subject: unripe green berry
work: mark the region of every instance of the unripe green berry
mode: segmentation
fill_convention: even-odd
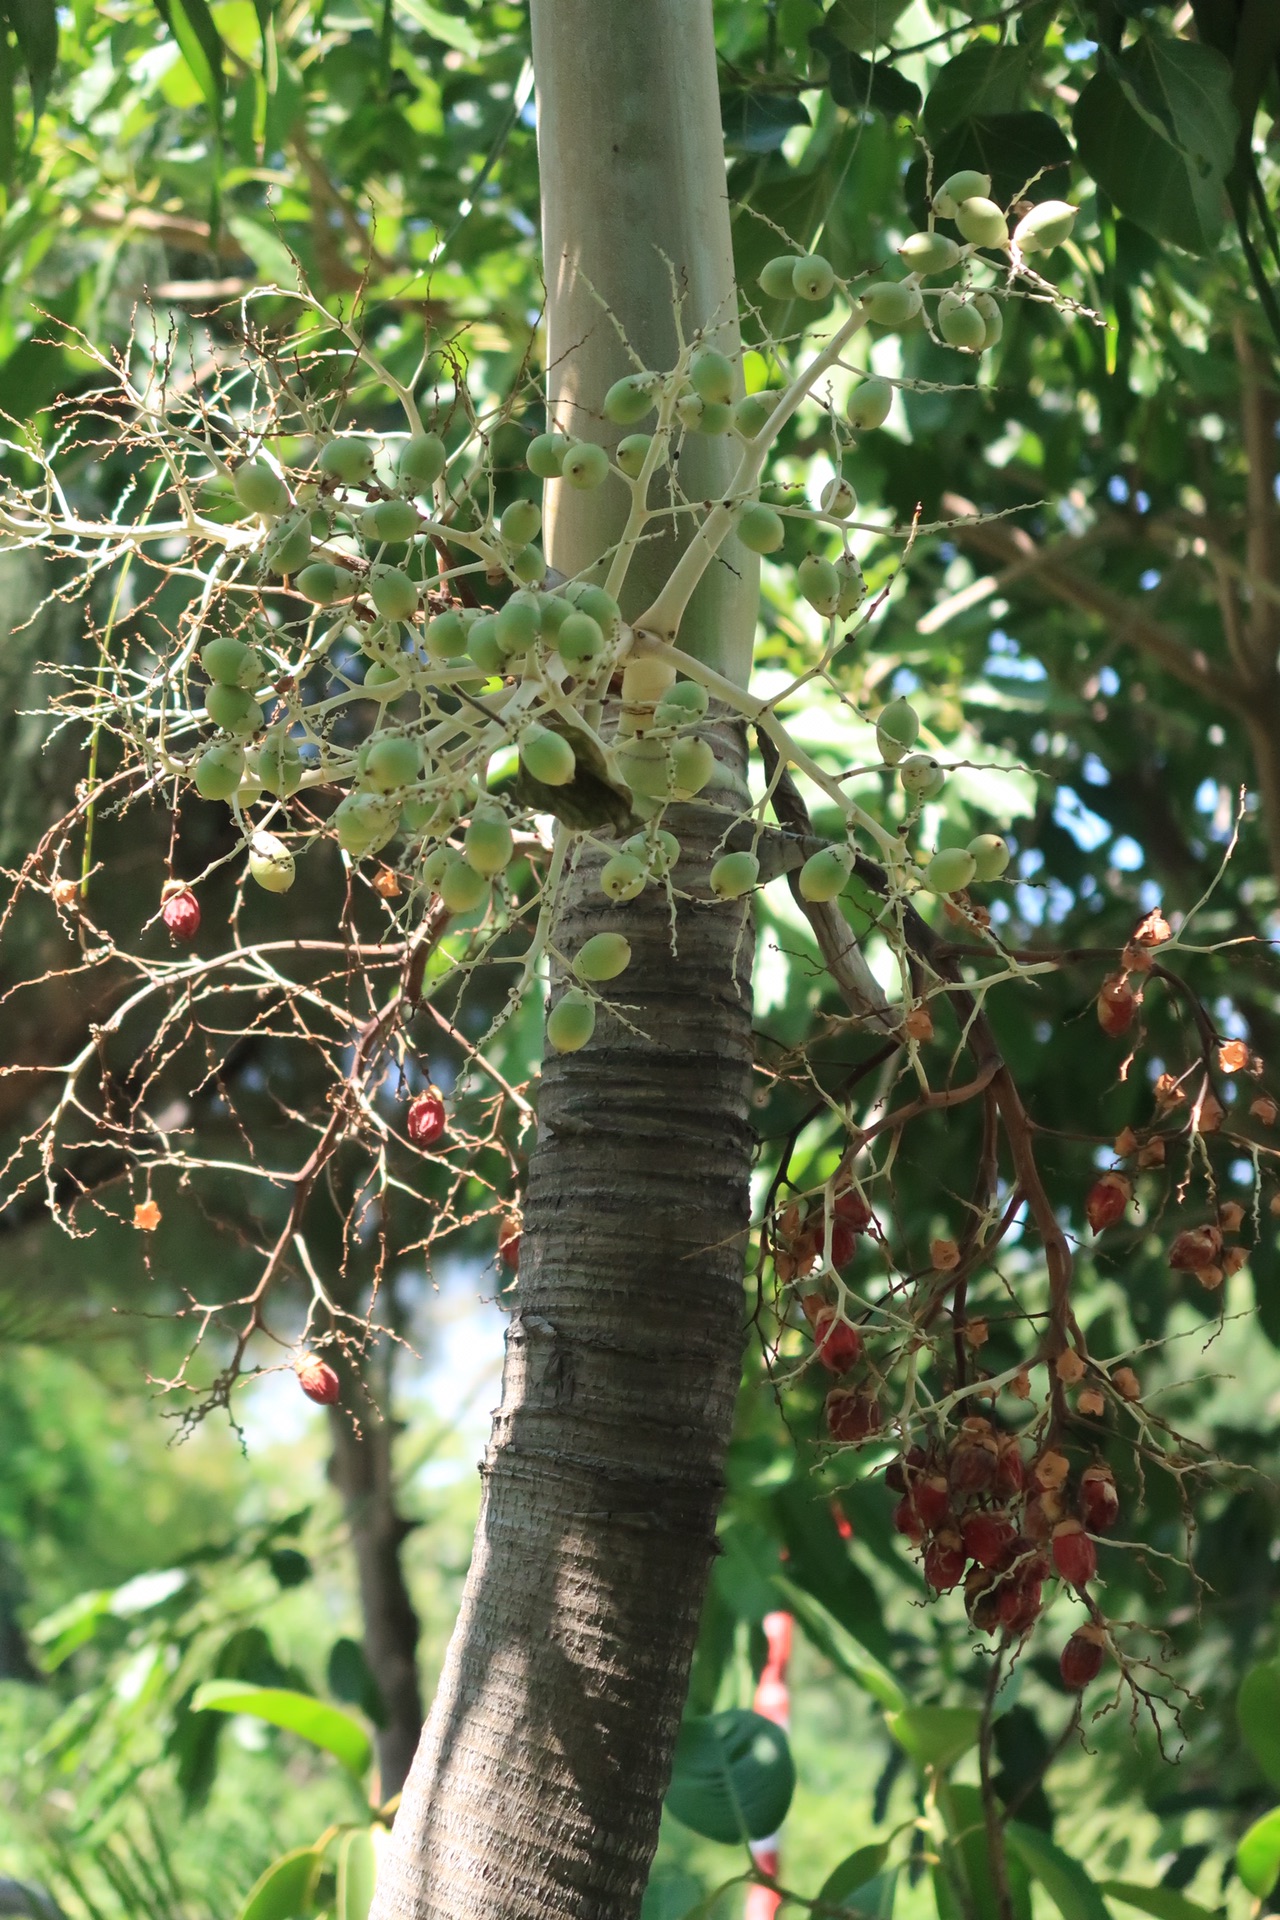
[[[947,178],[933,196],[934,211],[943,217],[953,218],[959,205],[968,198],[989,196],[992,184],[990,176],[972,169],[962,169]]]
[[[396,543],[408,540],[418,532],[421,524],[418,511],[411,501],[397,498],[387,498],[379,501],[365,511],[360,520],[360,531],[364,538],[382,543]]]
[[[607,638],[613,638],[619,626],[621,617],[619,603],[606,590],[596,585],[584,582],[573,582],[565,589],[565,596],[577,610],[585,613],[595,620]]]
[[[256,831],[251,838],[248,863],[251,876],[260,888],[273,893],[285,893],[292,887],[296,875],[294,855],[276,835],[263,831]]]
[[[1001,208],[993,201],[981,196],[976,196],[959,203],[954,217],[956,224],[966,240],[977,246],[995,248],[1004,246],[1008,239],[1007,221]]]
[[[797,570],[797,584],[802,595],[824,618],[835,614],[839,603],[841,583],[835,565],[817,555],[809,554],[801,561]]]
[[[732,411],[728,404],[704,400],[697,396],[701,403],[701,410],[696,420],[690,423],[692,430],[704,436],[718,436],[728,432],[732,419]]]
[[[877,741],[886,763],[896,765],[918,737],[920,728],[919,715],[907,699],[898,698],[886,705],[876,721]]]
[[[581,666],[599,657],[605,648],[604,636],[599,623],[588,614],[579,609],[568,613],[561,623],[556,638],[556,645],[562,659],[570,666]]]
[[[973,305],[983,320],[985,328],[983,349],[987,350],[997,344],[1002,336],[1004,322],[1002,306],[991,293],[983,291],[974,296]]]
[[[513,852],[513,842],[510,828],[504,815],[500,813],[480,812],[474,814],[464,834],[464,857],[468,865],[488,878],[502,872],[510,862]]]
[[[665,878],[674,868],[680,856],[680,845],[674,834],[663,828],[651,837],[643,832],[631,836],[621,844],[623,851],[645,861],[655,878]]]
[[[473,661],[487,674],[494,674],[501,670],[505,657],[499,640],[497,618],[490,613],[471,623],[466,640],[466,651]]]
[[[359,486],[372,476],[374,465],[373,447],[368,440],[359,437],[341,436],[327,443],[322,449],[319,459],[320,470],[327,476],[347,485]]]
[[[592,490],[603,482],[609,472],[609,461],[604,449],[594,443],[575,441],[570,446],[562,459],[562,476],[567,483],[578,490]]]
[[[775,409],[779,396],[776,392],[765,390],[746,396],[735,403],[731,410],[731,423],[733,430],[744,438],[751,439],[761,432]]]
[[[967,849],[952,847],[936,851],[924,868],[924,883],[932,892],[949,894],[962,890],[973,879],[976,869],[975,859]]]
[[[379,701],[391,700],[404,690],[406,683],[405,668],[402,656],[395,664],[388,662],[375,662],[366,670],[362,684],[363,691]]]
[[[952,269],[960,259],[960,249],[957,243],[948,236],[933,232],[918,232],[908,237],[897,250],[909,270],[924,277]]]
[[[945,783],[945,771],[934,758],[924,753],[914,753],[907,756],[899,765],[899,778],[905,792],[912,797],[925,800],[936,797]]]
[[[692,798],[709,784],[716,772],[716,760],[710,744],[699,736],[676,739],[671,748],[671,757],[675,797],[683,801]]]
[[[263,724],[263,710],[247,689],[214,682],[206,690],[205,698],[206,710],[214,724],[231,734],[248,736],[256,732]]]
[[[842,475],[836,475],[824,484],[820,498],[820,504],[823,511],[839,519],[846,519],[854,510],[857,504],[855,490]]]
[[[430,432],[408,438],[399,451],[396,464],[397,479],[401,487],[416,494],[424,492],[431,487],[444,471],[447,458],[445,444],[438,434]]]
[[[563,458],[572,443],[566,436],[553,432],[537,435],[531,442],[526,454],[526,466],[535,476],[545,480],[560,478]]]
[[[702,718],[708,710],[709,697],[705,688],[695,681],[678,681],[663,694],[655,709],[655,723],[664,727],[683,725]]]
[[[539,586],[544,579],[547,571],[545,556],[536,544],[528,544],[518,551],[511,563],[511,570],[515,577],[525,585],[531,587]]]
[[[359,859],[377,850],[393,837],[398,823],[398,812],[379,793],[349,793],[335,809],[331,822],[340,846],[353,859]]]
[[[416,613],[418,604],[418,591],[416,583],[401,570],[386,567],[375,569],[371,576],[371,597],[378,612],[384,619],[395,622],[407,621]]]
[[[525,654],[537,639],[540,627],[541,605],[538,596],[520,590],[511,597],[496,616],[496,630],[498,642],[504,656],[510,658]]]
[[[574,610],[571,603],[559,593],[544,593],[540,595],[541,615],[541,631],[544,638],[554,643],[565,622]]]
[[[739,541],[752,552],[766,554],[781,547],[785,538],[785,528],[781,516],[772,508],[760,502],[748,502],[738,510],[736,528]]]
[[[439,879],[437,889],[442,902],[450,912],[463,913],[472,911],[488,897],[489,883],[484,875],[450,849]]]
[[[877,378],[870,378],[860,382],[851,394],[846,409],[846,417],[853,428],[858,431],[875,429],[883,425],[891,409],[894,390],[888,382]]]
[[[949,344],[961,350],[977,353],[984,348],[986,336],[986,324],[975,305],[954,293],[946,293],[940,300],[937,313],[938,330]]]
[[[727,854],[719,858],[712,867],[709,877],[710,890],[723,900],[736,900],[754,889],[759,879],[760,864],[757,856],[747,850]]]
[[[627,375],[612,384],[606,393],[603,404],[603,411],[606,418],[616,425],[626,426],[635,424],[652,412],[656,403],[658,380],[650,372]]]
[[[600,885],[606,896],[616,903],[629,901],[637,897],[644,889],[646,882],[646,871],[644,863],[630,853],[619,853],[611,857],[601,870]]]
[[[640,476],[652,442],[652,436],[647,434],[635,434],[624,437],[619,443],[615,451],[615,460],[620,470],[630,478],[635,479]]]
[[[797,265],[797,255],[778,256],[766,263],[758,277],[758,284],[768,298],[789,300],[795,297],[794,273]]]
[[[294,583],[297,590],[303,597],[318,605],[327,606],[350,598],[354,587],[353,575],[346,569],[321,560],[302,569]]]
[[[836,276],[830,262],[819,254],[802,255],[795,263],[792,276],[793,289],[797,297],[812,302],[823,300],[831,293]]]
[[[221,801],[229,800],[239,786],[245,764],[245,753],[238,743],[228,741],[214,744],[201,755],[193,770],[192,777],[197,792],[203,799]]]
[[[279,797],[287,797],[296,791],[301,783],[303,769],[298,745],[287,735],[277,732],[268,736],[257,751],[256,758],[257,775],[262,788]]]
[[[1011,859],[1011,853],[1007,843],[1001,836],[994,834],[983,834],[971,840],[967,849],[975,864],[974,879],[983,883],[994,881],[1006,871]]]
[[[261,658],[255,649],[233,636],[223,635],[210,640],[200,650],[201,663],[210,679],[224,686],[238,688],[252,688],[260,683],[263,671]]]
[[[689,379],[695,391],[706,401],[727,405],[732,401],[734,371],[731,363],[722,353],[710,348],[701,348],[693,355],[689,369]]]
[[[673,768],[667,746],[650,738],[632,738],[625,739],[618,747],[616,755],[620,771],[633,793],[648,799],[660,800],[673,796]]]
[[[238,467],[233,477],[233,490],[240,505],[249,512],[278,515],[287,512],[291,504],[288,488],[277,472],[263,460],[247,460]]]
[[[505,544],[512,549],[518,549],[527,545],[535,539],[541,526],[542,517],[540,509],[532,500],[518,498],[510,503],[501,516],[499,531]]]
[[[631,945],[624,935],[614,932],[603,932],[588,938],[574,958],[573,970],[581,980],[596,983],[607,982],[619,976],[631,962]]]
[[[534,724],[528,728],[520,742],[520,760],[532,778],[547,786],[560,786],[568,784],[574,778],[576,759],[572,746],[563,736],[544,726]]]
[[[882,281],[868,286],[861,295],[861,306],[864,314],[870,322],[887,328],[896,329],[906,325],[921,311],[922,301],[918,287],[905,282]]]
[[[798,878],[799,889],[803,898],[812,903],[828,902],[838,897],[848,880],[852,865],[852,856],[847,848],[831,846],[822,849],[809,857],[801,868]]]
[[[570,989],[564,993],[549,1014],[546,1023],[546,1037],[551,1046],[558,1052],[566,1053],[580,1050],[590,1040],[596,1020],[595,1003],[588,995],[577,989]]]
[[[1039,204],[1021,219],[1014,231],[1013,240],[1023,254],[1050,251],[1069,238],[1079,210],[1065,201],[1049,200]]]
[[[375,739],[369,747],[364,768],[364,779],[369,786],[381,792],[391,792],[408,785],[416,779],[421,767],[421,752],[418,742],[403,735],[391,735]]]
[[[836,608],[836,617],[841,620],[850,619],[860,606],[866,595],[866,583],[859,563],[854,555],[847,553],[841,555],[835,563],[836,571],[840,581],[840,590]]]
[[[283,520],[275,527],[263,551],[263,563],[268,570],[280,575],[288,575],[299,571],[306,563],[311,551],[312,537],[310,516],[304,513],[300,518]]]

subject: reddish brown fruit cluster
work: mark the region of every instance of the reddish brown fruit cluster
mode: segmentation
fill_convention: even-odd
[[[825,1215],[822,1201],[816,1200],[806,1204],[793,1202],[783,1212],[776,1231],[774,1257],[777,1276],[783,1283],[808,1275],[818,1263],[825,1247]],[[869,1228],[873,1218],[870,1208],[859,1193],[848,1188],[835,1197],[832,1207],[830,1252],[832,1265],[838,1269],[848,1266],[856,1253],[857,1238]]]
[[[827,1395],[824,1407],[826,1426],[832,1439],[840,1442],[856,1444],[864,1441],[879,1431],[882,1423],[882,1413],[875,1393],[872,1389],[836,1387]]]
[[[295,1361],[294,1369],[302,1390],[307,1397],[318,1404],[327,1405],[335,1404],[339,1400],[340,1386],[338,1375],[330,1366],[315,1355],[304,1354]]]
[[[408,1110],[406,1126],[409,1138],[414,1145],[426,1149],[436,1145],[444,1134],[446,1126],[446,1113],[443,1098],[434,1087],[412,1100]]]
[[[1175,1271],[1193,1273],[1204,1287],[1213,1288],[1221,1285],[1224,1276],[1222,1231],[1215,1225],[1207,1224],[1202,1226],[1184,1230],[1176,1235],[1169,1249],[1169,1265]]]
[[[1092,1622],[1088,1622],[1074,1631],[1063,1649],[1059,1662],[1061,1678],[1065,1687],[1072,1691],[1080,1691],[1099,1674],[1104,1661],[1106,1648],[1105,1634],[1102,1629]]]
[[[1109,1037],[1118,1037],[1126,1033],[1132,1023],[1139,1004],[1139,997],[1129,986],[1127,976],[1121,973],[1107,977],[1100,990],[1097,1001],[1097,1018],[1102,1029]]]
[[[1122,1172],[1112,1170],[1103,1175],[1089,1190],[1085,1202],[1085,1215],[1091,1230],[1097,1235],[1116,1224],[1123,1218],[1133,1193],[1132,1183]]]
[[[1109,1532],[1115,1525],[1119,1515],[1119,1497],[1112,1471],[1105,1463],[1095,1462],[1085,1469],[1081,1476],[1079,1494],[1080,1513],[1086,1526],[1091,1532],[1100,1533]]]
[[[162,908],[162,919],[171,936],[175,941],[186,943],[196,939],[201,923],[201,909],[196,896],[186,887],[177,886],[166,890]]]
[[[829,1305],[813,1304],[815,1297],[811,1296],[802,1303],[812,1324],[817,1356],[821,1363],[829,1372],[838,1375],[848,1372],[861,1358],[863,1343],[859,1330],[841,1317],[837,1308]]]
[[[1078,1519],[1068,1518],[1054,1526],[1051,1538],[1051,1550],[1054,1566],[1065,1582],[1078,1589],[1083,1589],[1095,1577],[1097,1569],[1097,1556],[1094,1544]]]

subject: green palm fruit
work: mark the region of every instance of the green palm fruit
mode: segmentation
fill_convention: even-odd
[[[205,698],[206,709],[211,720],[226,732],[246,737],[256,732],[263,724],[263,710],[247,689],[214,682],[206,689]]]
[[[825,617],[835,614],[839,603],[841,583],[835,565],[817,555],[809,554],[801,561],[797,569],[797,584],[802,595],[816,611]]]
[[[840,583],[840,590],[836,608],[836,617],[841,620],[850,619],[857,611],[866,595],[866,583],[859,563],[854,555],[845,552],[834,563]]]
[[[974,295],[973,306],[983,320],[985,328],[983,350],[989,349],[997,344],[1002,336],[1004,322],[1002,305],[989,293],[984,291]]]
[[[409,785],[417,778],[421,768],[421,752],[418,742],[402,734],[379,737],[370,744],[364,768],[364,779],[369,786],[381,792],[391,792]]]
[[[580,610],[570,611],[560,624],[556,639],[557,650],[567,665],[580,666],[597,659],[604,649],[604,635],[598,622],[588,614]]]
[[[574,610],[572,604],[559,593],[544,593],[540,595],[541,613],[541,631],[544,638],[551,642],[555,642],[565,622]]]
[[[919,715],[906,698],[898,698],[885,706],[878,717],[876,725],[877,744],[887,765],[897,765],[918,737],[920,726]]]
[[[976,837],[969,842],[967,850],[975,862],[973,878],[982,883],[991,882],[1001,877],[1008,867],[1011,859],[1011,854],[1008,844],[1001,836],[994,834],[985,834]]]
[[[731,424],[734,431],[746,439],[754,438],[764,427],[773,413],[780,396],[774,391],[763,390],[746,396],[735,403],[731,410]]]
[[[904,790],[908,795],[924,800],[936,797],[945,783],[945,771],[934,758],[924,753],[912,753],[899,763],[899,779]]]
[[[760,865],[757,856],[747,850],[723,855],[712,866],[709,878],[710,890],[723,900],[737,900],[754,889],[759,879]]]
[[[631,962],[631,945],[624,935],[614,932],[603,932],[588,938],[573,960],[573,970],[581,980],[596,983],[607,982],[619,976]]]
[[[628,853],[619,853],[612,856],[603,866],[600,876],[600,885],[605,895],[617,904],[635,899],[644,889],[646,882],[646,869],[643,861]]]
[[[304,513],[297,518],[293,517],[280,521],[274,529],[263,550],[263,562],[268,571],[281,575],[291,575],[304,567],[310,555],[312,541],[311,522],[309,514]]]
[[[417,509],[409,499],[389,498],[377,502],[363,513],[360,520],[360,532],[365,539],[382,543],[405,542],[419,531],[421,522]]]
[[[949,345],[968,352],[980,352],[985,344],[987,327],[975,304],[955,293],[947,292],[939,302],[937,313],[938,330]]]
[[[891,409],[894,391],[889,382],[876,378],[862,380],[852,391],[846,407],[846,416],[851,427],[858,431],[874,429],[883,425]]]
[[[590,442],[574,441],[569,447],[562,458],[562,476],[567,483],[578,490],[592,490],[604,482],[609,470],[609,459],[603,447]]]
[[[444,442],[437,433],[429,432],[410,437],[402,446],[397,456],[396,469],[399,486],[418,495],[431,488],[444,471],[447,458]]]
[[[526,454],[526,466],[535,476],[545,480],[561,477],[563,457],[573,443],[565,436],[552,431],[537,436],[531,441]]]
[[[371,443],[366,439],[350,436],[341,436],[325,444],[318,459],[321,473],[344,484],[354,486],[361,485],[372,476],[374,465],[374,451]]]
[[[820,255],[810,254],[802,256],[795,261],[792,277],[792,286],[797,297],[812,302],[823,300],[831,293],[836,276],[830,262]]]
[[[706,400],[696,395],[684,396],[687,401],[698,400],[700,408],[696,418],[685,422],[689,429],[705,436],[717,436],[728,432],[732,419],[732,410],[728,404]]]
[[[576,756],[568,740],[545,726],[533,725],[528,728],[520,742],[520,759],[532,778],[547,786],[565,786],[573,779],[576,768]]]
[[[960,891],[975,877],[976,865],[974,857],[967,849],[951,847],[935,852],[926,865],[923,877],[925,886],[934,892],[948,894]]]
[[[689,369],[689,379],[694,389],[705,401],[727,405],[732,401],[734,372],[732,364],[724,355],[711,348],[701,348],[693,355]]]
[[[255,648],[232,636],[218,636],[205,644],[200,651],[201,662],[210,679],[224,686],[236,688],[252,688],[259,684],[264,673],[261,657]]]
[[[655,721],[658,726],[669,727],[684,725],[702,718],[708,710],[709,697],[705,688],[695,681],[678,681],[663,694],[655,709]]]
[[[195,765],[192,776],[197,793],[204,799],[228,801],[238,788],[245,766],[245,753],[238,743],[229,741],[214,744],[205,750]]]
[[[321,606],[328,606],[350,598],[354,588],[354,576],[345,568],[321,560],[307,566],[298,573],[294,583],[297,590],[303,597]]]
[[[465,913],[477,908],[488,897],[489,883],[487,877],[450,849],[447,854],[439,880],[437,889],[442,902],[450,912]]]
[[[640,433],[627,436],[620,440],[615,451],[616,464],[624,474],[633,479],[639,478],[652,443],[652,435]]]
[[[512,834],[505,815],[499,812],[476,811],[464,833],[463,857],[473,870],[489,878],[501,873],[510,862],[513,852]]]
[[[625,376],[612,384],[604,397],[603,411],[606,418],[616,425],[625,426],[634,425],[647,416],[655,407],[660,382],[651,373],[639,373]]]
[[[239,504],[249,512],[276,515],[287,512],[291,504],[288,488],[280,476],[267,462],[260,460],[247,460],[237,468],[233,477],[233,490]]]
[[[599,586],[583,582],[574,582],[566,590],[566,597],[577,610],[585,613],[595,620],[607,638],[613,638],[620,624],[621,616],[619,604],[609,593]]]
[[[1008,225],[1002,209],[993,201],[982,196],[974,196],[959,203],[954,218],[963,236],[974,245],[989,248],[1003,247],[1008,242]]]
[[[595,1002],[579,989],[568,989],[546,1018],[546,1039],[556,1051],[565,1053],[579,1051],[590,1040],[596,1020]]]
[[[502,514],[499,529],[502,538],[508,547],[518,549],[527,545],[535,539],[541,526],[542,516],[540,508],[531,500],[519,498],[510,503]]]
[[[1057,200],[1049,200],[1039,204],[1021,219],[1014,231],[1013,240],[1023,254],[1051,251],[1070,237],[1078,209],[1069,203]]]
[[[882,281],[868,286],[861,294],[861,309],[869,322],[895,330],[906,325],[921,311],[922,301],[918,287],[908,282]]]
[[[668,799],[673,793],[673,767],[667,746],[648,738],[632,737],[622,742],[618,747],[616,757],[623,778],[634,794],[653,800]]]
[[[404,689],[406,682],[405,665],[402,655],[397,663],[385,662],[375,662],[366,670],[362,684],[363,691],[380,701],[394,699]]]
[[[467,629],[460,613],[453,608],[431,619],[426,628],[425,637],[428,654],[434,660],[444,662],[458,658],[467,649]]]
[[[522,590],[513,594],[496,616],[496,635],[503,657],[510,658],[524,655],[535,642],[540,629],[541,603],[538,595]]]
[[[716,760],[711,746],[703,739],[695,736],[677,739],[670,748],[675,797],[680,800],[690,799],[706,787],[716,774]]]
[[[739,509],[736,520],[736,529],[739,540],[752,552],[766,554],[775,551],[782,546],[785,538],[785,528],[781,516],[772,508],[760,502],[748,502]]]
[[[820,498],[820,504],[823,511],[839,519],[846,519],[854,510],[857,504],[855,490],[842,475],[835,475],[824,485]]]
[[[838,897],[847,883],[852,865],[852,857],[848,849],[843,847],[829,846],[811,855],[800,869],[798,883],[802,898],[812,903],[828,902]]]
[[[525,586],[536,587],[544,580],[547,570],[545,558],[540,548],[534,544],[529,544],[520,549],[511,563],[511,571]]]
[[[680,856],[680,846],[676,836],[663,828],[650,838],[645,832],[632,835],[622,843],[622,851],[645,861],[655,878],[665,878],[674,868]]]
[[[778,256],[766,263],[758,277],[758,284],[768,298],[789,300],[795,297],[794,274],[797,263],[797,255]]]
[[[263,831],[256,831],[250,841],[248,866],[251,876],[260,888],[273,893],[285,893],[292,887],[296,876],[294,855],[276,835]]]
[[[416,583],[401,570],[388,567],[374,568],[371,574],[371,596],[378,613],[386,620],[397,622],[410,620],[416,612],[418,604],[418,589]]]
[[[960,247],[951,237],[933,232],[919,232],[910,236],[896,250],[911,272],[927,276],[950,270],[960,259]]]
[[[263,789],[280,797],[287,797],[296,791],[301,783],[303,768],[298,746],[287,734],[276,733],[268,735],[257,752],[256,763],[258,779]]]
[[[499,673],[503,665],[504,655],[499,641],[496,615],[486,614],[470,624],[467,639],[467,652],[476,664],[487,674]]]
[[[332,817],[332,824],[340,846],[353,859],[359,859],[378,850],[392,838],[398,824],[398,811],[378,793],[349,793],[339,804]]]
[[[970,198],[990,196],[992,182],[990,176],[972,169],[963,169],[949,176],[934,194],[932,204],[936,213],[947,218],[954,218],[957,209],[961,203]]]

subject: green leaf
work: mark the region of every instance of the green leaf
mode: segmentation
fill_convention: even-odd
[[[157,8],[173,36],[215,119],[219,122],[225,77],[223,44],[205,0],[155,0]]]
[[[3,8],[15,33],[31,87],[33,107],[36,118],[42,112],[48,88],[56,66],[58,50],[58,27],[55,0],[4,0]]]
[[[1123,212],[1151,233],[1196,254],[1211,252],[1219,242],[1224,228],[1224,183],[1234,155],[1239,120],[1231,96],[1231,65],[1215,49],[1149,32],[1136,46],[1109,57],[1083,90],[1075,108],[1074,125],[1081,158],[1097,182]]]
[[[1263,1773],[1272,1785],[1280,1786],[1280,1660],[1257,1664],[1245,1673],[1237,1697],[1237,1716],[1242,1737]]]
[[[922,97],[919,88],[884,61],[870,61],[843,46],[831,33],[819,27],[809,35],[810,43],[828,62],[827,86],[837,105],[851,112],[874,110],[890,120],[903,116],[913,119],[919,115]]]
[[[678,1739],[666,1804],[673,1817],[697,1833],[725,1844],[762,1839],[774,1833],[784,1820],[795,1787],[795,1769],[786,1735],[775,1724],[749,1710],[735,1709],[721,1713],[685,1719]]]
[[[965,120],[987,118],[1017,111],[1029,74],[1032,52],[1028,47],[979,42],[967,48],[941,69],[924,102],[923,124],[930,143],[936,147],[945,134]]]
[[[112,1595],[109,1590],[97,1590],[80,1594],[35,1624],[29,1631],[28,1639],[43,1650],[41,1664],[45,1671],[52,1672],[76,1649],[94,1636],[105,1620],[110,1617]]]
[[[920,1766],[945,1771],[974,1746],[979,1738],[981,1715],[976,1709],[923,1706],[886,1714],[886,1725],[903,1750]]]
[[[372,1751],[368,1735],[353,1717],[326,1703],[292,1690],[256,1686],[239,1680],[213,1680],[199,1687],[191,1702],[191,1710],[246,1714],[294,1733],[332,1754],[356,1776],[363,1776],[371,1763]]]
[[[888,1857],[889,1847],[887,1841],[861,1847],[846,1857],[832,1872],[824,1883],[817,1897],[819,1904],[836,1905],[846,1901],[848,1896],[865,1887],[880,1874]]]
[[[1107,1920],[1108,1911],[1098,1886],[1081,1863],[1065,1853],[1041,1830],[1011,1821],[1006,1828],[1007,1842],[1033,1876],[1044,1888],[1065,1920]]]
[[[479,57],[484,50],[482,44],[468,23],[425,0],[395,0],[395,12],[405,15],[434,38],[473,59]]]
[[[1267,1897],[1280,1877],[1280,1806],[1254,1823],[1241,1838],[1236,1851],[1236,1866],[1240,1879],[1248,1890],[1261,1900]]]
[[[973,1785],[956,1785],[944,1780],[939,1787],[939,1803],[948,1829],[942,1859],[933,1879],[940,1920],[998,1920],[1003,1908],[995,1882],[987,1836],[986,1812],[980,1787]],[[1020,1858],[1010,1850],[1006,1860],[1007,1877],[1013,1920],[1032,1920],[1030,1885],[1026,1868]]]
[[[754,91],[729,91],[721,97],[722,125],[726,146],[737,151],[762,154],[779,151],[793,126],[810,126],[810,117],[802,103],[793,96]]]
[[[817,1599],[781,1575],[775,1577],[775,1585],[809,1640],[836,1667],[889,1711],[906,1708],[906,1697],[892,1676],[869,1656]]]
[[[1110,1899],[1135,1908],[1152,1916],[1154,1920],[1213,1920],[1223,1909],[1212,1910],[1190,1900],[1173,1888],[1164,1886],[1148,1887],[1122,1881],[1101,1881],[1099,1885],[1103,1893]]]
[[[771,1502],[787,1552],[787,1576],[793,1583],[815,1596],[827,1610],[882,1666],[889,1666],[895,1652],[885,1626],[876,1587],[856,1563],[846,1541],[840,1536],[827,1498],[816,1497],[808,1480],[789,1482],[777,1489]]]
[[[372,1827],[352,1829],[342,1836],[337,1851],[337,1887],[335,1920],[367,1920],[374,1893],[377,1862]]]
[[[251,1890],[236,1920],[296,1920],[310,1911],[312,1891],[322,1863],[322,1854],[312,1847],[300,1847],[283,1855],[268,1867]]]
[[[855,51],[863,51],[887,41],[899,17],[906,9],[909,0],[835,0],[825,17],[824,25],[845,46]]]

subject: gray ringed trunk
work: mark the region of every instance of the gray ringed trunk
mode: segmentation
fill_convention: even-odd
[[[708,900],[705,876],[726,815],[706,808],[673,807],[666,820],[683,845],[674,883],[699,897],[679,904],[675,956],[664,887],[615,908],[594,884],[602,856],[585,854],[567,890],[556,945],[571,954],[590,933],[617,928],[632,941],[632,964],[610,989],[634,1030],[604,1012],[586,1049],[545,1061],[503,1392],[486,1458],[482,1509],[460,1619],[379,1878],[373,1920],[627,1920],[638,1913],[650,1867],[711,1556],[743,1345],[742,1273],[749,1213],[752,936],[749,909]],[[742,740],[732,734],[717,745],[741,764]]]

